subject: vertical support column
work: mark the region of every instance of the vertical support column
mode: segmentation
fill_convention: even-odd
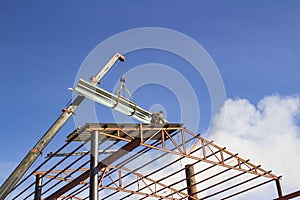
[[[139,125],[139,132],[141,140],[141,143],[144,143],[143,131],[143,127],[141,122]]]
[[[194,200],[198,199],[197,195],[196,180],[194,174],[194,166],[192,165],[186,165],[185,168],[186,178],[188,194],[190,197],[189,196],[188,200]]]
[[[93,131],[91,134],[91,143],[90,162],[90,186],[89,190],[90,196],[89,200],[98,200],[98,167],[97,169],[98,161],[98,148],[99,144],[98,135],[98,131]]]
[[[275,180],[277,190],[278,194],[278,196],[279,198],[283,196],[282,187],[281,186],[280,179],[279,178]]]
[[[41,174],[37,174],[36,177],[35,187],[35,191],[34,200],[41,200],[42,186],[42,176]]]

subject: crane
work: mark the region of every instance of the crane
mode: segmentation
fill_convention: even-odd
[[[4,200],[8,195],[14,188],[18,182],[24,175],[32,165],[44,149],[57,133],[72,115],[75,111],[78,108],[85,98],[85,96],[79,95],[71,102],[68,107],[63,109],[63,112],[53,124],[46,132],[41,138],[27,154],[24,158],[10,175],[3,184],[0,189],[0,200]],[[100,81],[107,73],[111,68],[118,60],[124,62],[125,58],[122,54],[116,53],[109,61],[96,75],[91,77],[91,81],[90,85],[97,85]]]

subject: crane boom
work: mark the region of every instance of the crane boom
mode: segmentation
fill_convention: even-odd
[[[48,130],[36,144],[27,154],[25,157],[16,168],[10,175],[1,187],[0,190],[0,200],[4,200],[7,196],[14,188],[18,182],[32,165],[43,150],[67,121],[71,117],[73,112],[78,108],[85,98],[86,97],[78,95],[72,102],[64,111]],[[118,60],[123,61],[125,60],[125,57],[118,53],[116,53],[109,61],[96,75],[96,76],[91,78],[92,83],[95,85],[102,79],[109,70]]]

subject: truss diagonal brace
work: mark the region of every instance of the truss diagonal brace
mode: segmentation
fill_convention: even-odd
[[[115,187],[111,186],[112,184],[100,185],[100,189],[101,188],[117,191],[125,192],[133,194],[138,194],[143,195],[149,197],[149,196],[158,198],[167,199],[179,199],[177,198],[169,198],[163,195],[158,195],[158,190],[160,191],[164,189],[168,191],[172,194],[178,194],[176,195],[186,198],[184,197],[189,197],[189,195],[176,189],[166,185],[149,177],[143,175],[139,173],[133,171],[125,167],[118,167],[110,166],[106,168],[109,169],[115,169],[117,170],[111,173],[119,174],[118,178],[117,180],[113,180],[110,175],[104,176],[104,178],[108,177],[109,178]],[[129,174],[134,176],[136,181],[129,181],[124,178]],[[133,187],[137,189],[125,189],[131,187],[135,184],[137,184]],[[115,184],[119,181],[119,185]],[[101,179],[103,179],[102,176]]]

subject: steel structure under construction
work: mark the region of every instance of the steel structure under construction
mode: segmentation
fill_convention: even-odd
[[[77,129],[68,135],[66,143],[54,152],[48,155],[46,160],[34,170],[17,185],[14,193],[9,198],[14,199],[95,199],[105,199],[172,199],[176,200],[183,199],[189,200],[198,199],[228,199],[244,193],[249,193],[256,188],[272,182],[274,186],[274,197],[276,197],[275,185],[277,185],[278,195],[282,195],[279,181],[279,177],[241,157],[209,141],[185,128],[180,124],[157,125],[141,124],[103,124],[93,123]],[[77,155],[72,155],[72,153],[83,151],[86,146],[91,146],[90,151]],[[69,155],[58,155],[62,152],[69,152]],[[99,149],[110,153],[100,153],[98,158]]]
[[[0,188],[0,200],[8,198],[13,200],[18,199],[52,200],[57,199],[89,199],[93,200],[104,199],[163,199],[186,200],[209,199],[226,199],[253,192],[257,188],[273,183],[274,198],[283,196],[280,183],[281,177],[274,174],[226,149],[215,144],[177,123],[167,123],[165,119],[163,123],[151,123],[152,113],[142,108],[132,101],[99,88],[97,84],[118,59],[124,62],[125,58],[117,53],[102,69],[95,77],[91,77],[91,82],[81,80],[73,90],[78,95],[68,107],[63,109],[63,113],[28,154]],[[32,170],[28,171],[36,159],[85,98],[88,98],[143,122],[139,124],[102,123],[87,123],[68,134],[65,142],[57,149],[47,154],[45,160]],[[23,177],[27,171],[27,176]]]

